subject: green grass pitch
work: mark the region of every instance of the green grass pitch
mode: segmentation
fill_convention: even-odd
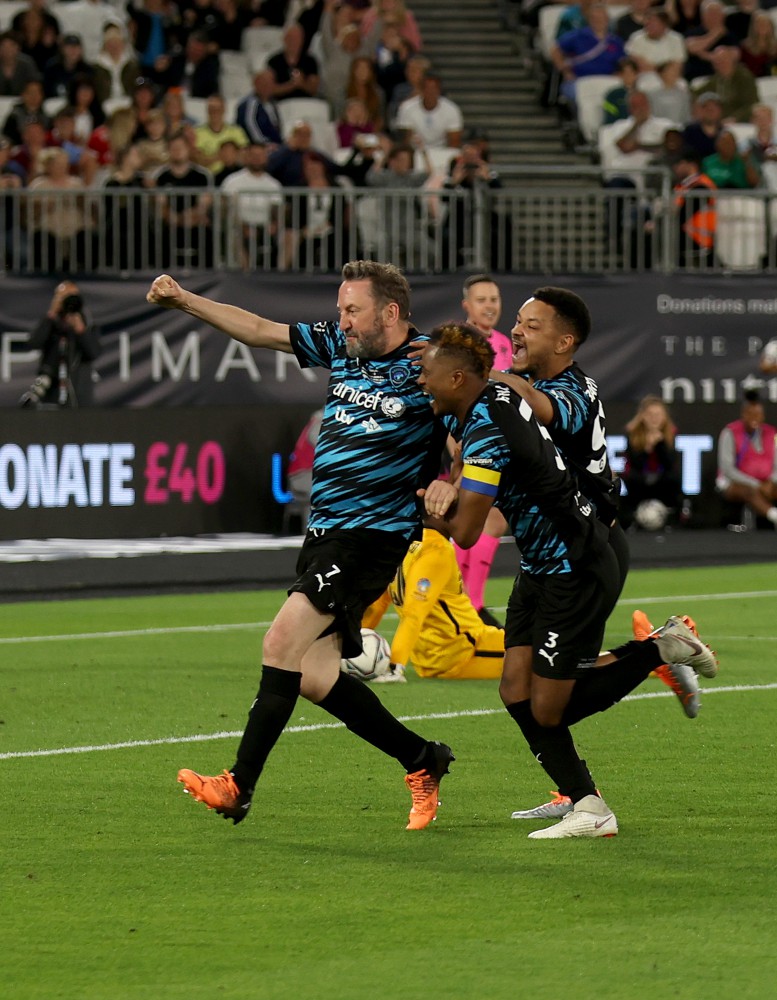
[[[181,765],[210,773],[229,765],[258,681],[261,635],[283,597],[278,591],[14,604],[0,608],[0,992],[7,1000],[394,1000],[557,1000],[769,997],[777,980],[777,877],[775,873],[775,719],[777,715],[777,576],[774,565],[634,572],[608,628],[608,644],[628,637],[631,609],[641,607],[659,624],[670,613],[690,613],[721,659],[719,678],[705,682],[701,716],[689,722],[668,689],[649,679],[628,702],[575,727],[577,743],[620,823],[620,836],[610,840],[536,842],[525,836],[539,824],[511,821],[511,810],[543,802],[551,785],[499,703],[495,683],[419,681],[377,688],[379,696],[423,735],[450,743],[458,757],[443,785],[438,821],[424,832],[404,831],[410,801],[398,765],[365,746],[309,703],[301,702],[267,765],[247,820],[236,828],[184,795],[174,779]],[[487,596],[492,607],[504,606],[511,581],[493,580]]]

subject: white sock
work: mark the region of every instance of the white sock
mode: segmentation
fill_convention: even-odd
[[[766,516],[768,520],[772,522],[777,529],[777,507],[772,506],[766,513]]]

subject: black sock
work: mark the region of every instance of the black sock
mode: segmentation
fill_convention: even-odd
[[[609,651],[620,661],[627,659],[631,661],[642,663],[648,666],[648,672],[659,666],[663,663],[657,643],[651,640],[632,640]]]
[[[403,725],[385,708],[376,695],[365,683],[342,672],[329,693],[318,703],[320,707],[344,723],[350,731],[383,752],[399,761],[408,772],[420,769],[425,766],[428,748],[427,741]]]
[[[655,642],[632,641],[610,651],[619,658],[608,666],[589,669],[575,684],[568,704],[562,717],[563,725],[570,726],[592,715],[610,708],[642,683],[653,669],[661,665],[661,655]]]
[[[507,711],[516,722],[521,730],[532,753],[555,784],[560,794],[569,796],[574,803],[588,795],[596,794],[596,787],[584,761],[579,758],[570,732],[567,726],[543,727],[534,719],[529,699],[507,706]]]
[[[237,760],[231,771],[241,791],[252,791],[266,760],[291,716],[300,692],[301,673],[284,670],[263,665],[259,690],[249,713],[248,721],[237,754]]]

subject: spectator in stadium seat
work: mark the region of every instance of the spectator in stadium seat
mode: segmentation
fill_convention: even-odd
[[[124,30],[116,25],[109,23],[104,29],[102,49],[93,62],[96,93],[99,101],[131,97],[140,74],[140,65],[133,51],[126,41]]]
[[[134,120],[133,140],[137,141],[147,136],[146,125],[151,110],[156,107],[158,92],[156,85],[149,78],[140,78],[136,83],[135,91],[132,96],[131,108]],[[168,135],[173,133],[168,130]]]
[[[741,64],[751,72],[756,78],[770,76],[777,61],[777,35],[774,22],[766,11],[757,11],[753,14],[750,24],[750,29],[746,37],[740,45],[740,52]]]
[[[146,176],[150,176],[161,167],[166,165],[169,161],[168,135],[170,134],[166,117],[162,109],[158,108],[151,108],[145,120],[144,138],[137,140],[134,144],[138,152],[139,168]]]
[[[345,88],[345,100],[356,99],[361,100],[366,108],[368,119],[376,133],[381,132],[384,127],[384,100],[382,92],[378,84],[374,61],[366,57],[357,57],[352,60]]]
[[[18,145],[21,141],[21,129],[26,120],[33,117],[38,118],[48,130],[51,126],[51,119],[42,109],[44,97],[42,82],[38,80],[31,80],[25,85],[19,100],[11,109],[2,127],[2,133],[10,139],[13,145]]]
[[[71,80],[76,76],[85,76],[93,73],[93,67],[83,58],[83,50],[79,36],[72,34],[66,34],[62,39],[58,54],[47,63],[43,74],[45,97],[60,97],[67,98]]]
[[[220,16],[219,24],[210,32],[212,40],[217,46],[220,51],[241,51],[243,32],[250,23],[254,23],[250,9],[234,0],[215,0],[215,8]]]
[[[588,8],[586,25],[559,36],[551,51],[551,61],[561,77],[560,94],[571,106],[575,105],[575,83],[578,78],[594,75],[610,75],[615,73],[624,54],[623,41],[609,30],[609,17],[606,5],[602,3],[594,3]]]
[[[666,0],[664,7],[669,17],[670,26],[684,36],[692,28],[699,26],[700,22],[700,8],[701,0]]]
[[[652,247],[649,223],[650,212],[642,195],[649,183],[644,171],[653,165],[654,160],[663,150],[664,135],[675,123],[652,115],[648,95],[636,89],[629,97],[630,117],[600,130],[598,141],[606,188],[633,189],[635,194],[626,197],[614,199],[607,204],[606,230],[615,243],[620,252],[629,253],[632,266],[649,266]]]
[[[307,153],[315,151],[312,144],[313,134],[310,124],[304,121],[297,121],[293,126],[286,140],[270,154],[267,171],[285,187],[305,186],[304,168],[304,158]],[[336,172],[336,165],[326,158],[328,163],[328,168],[333,177]]]
[[[82,142],[86,143],[94,130],[105,122],[105,114],[96,94],[93,75],[75,77],[71,80],[68,91],[68,102],[75,114],[76,135]]]
[[[388,79],[384,78],[380,83],[386,93],[387,107],[387,123],[393,128],[398,110],[403,102],[414,97],[420,97],[424,78],[431,68],[431,63],[425,55],[410,53],[406,50],[398,49],[398,58]],[[399,44],[406,44],[402,40]]]
[[[179,87],[185,95],[198,98],[207,98],[219,92],[220,66],[218,55],[212,51],[207,32],[203,30],[195,30],[188,37],[183,50],[174,54],[170,61],[168,69],[157,77],[162,88]]]
[[[706,91],[694,99],[693,106],[694,119],[683,129],[683,141],[685,146],[690,148],[698,154],[701,160],[715,152],[717,139],[722,129],[723,105],[719,95],[710,91]]]
[[[15,32],[5,31],[0,36],[0,96],[14,96],[19,97],[27,83],[40,78],[39,70],[31,58],[21,52],[20,38]]]
[[[50,12],[48,5],[48,0],[27,0],[27,6],[14,14],[11,21],[10,29],[23,35],[23,25],[27,19],[27,15],[31,12],[41,15],[47,28],[54,32],[55,38],[60,35],[60,24],[55,15]]]
[[[726,24],[729,31],[736,39],[740,46],[749,33],[754,16],[759,12],[759,0],[737,0],[734,10],[729,7],[726,16]],[[768,3],[763,6],[769,7]]]
[[[338,146],[342,148],[351,148],[358,136],[373,136],[378,141],[375,126],[371,121],[364,101],[359,98],[349,98],[346,104],[344,113],[341,119],[337,124]]]
[[[617,74],[623,82],[605,93],[603,101],[603,125],[627,118],[629,114],[628,103],[629,95],[635,90],[639,74],[639,69],[636,62],[631,57],[625,56],[618,63]]]
[[[205,167],[215,174],[220,170],[222,165],[219,156],[219,151],[223,141],[231,140],[241,149],[248,145],[249,140],[243,129],[238,124],[230,124],[225,121],[225,101],[219,94],[208,97],[206,106],[207,122],[195,128],[195,143],[192,155],[196,163]]]
[[[13,148],[12,160],[24,176],[27,185],[39,172],[39,158],[43,150],[47,148],[47,132],[42,122],[36,118],[28,118],[23,125],[21,132],[21,144]]]
[[[700,9],[701,25],[684,33],[688,56],[684,70],[685,79],[690,80],[709,75],[712,70],[711,62],[712,52],[720,45],[737,47],[740,41],[729,30],[726,24],[725,6],[718,0],[702,0]]]
[[[10,29],[18,33],[22,53],[31,58],[42,76],[47,61],[57,55],[58,47],[59,25],[57,19],[48,13],[44,4],[45,0],[37,0],[37,4],[20,11],[13,19]]]
[[[50,131],[47,136],[47,145],[63,148],[68,154],[71,173],[81,177],[84,182],[85,186],[90,186],[97,172],[97,160],[92,151],[87,149],[84,142],[76,135],[75,122],[75,112],[72,107],[66,106],[55,115]]]
[[[668,15],[663,11],[652,7],[645,15],[645,27],[634,33],[625,44],[626,53],[636,60],[641,72],[654,71],[658,66],[667,62],[677,62],[683,67],[687,57],[687,53],[684,39],[678,32],[670,29]]]
[[[223,18],[212,0],[189,0],[181,6],[181,19],[187,37],[194,31],[204,32],[207,36],[212,50],[216,48],[215,37],[219,28],[223,23]]]
[[[437,75],[426,73],[421,86],[421,96],[405,100],[398,110],[395,127],[405,141],[415,138],[428,148],[460,147],[461,143],[463,124],[462,113],[457,104],[442,95],[442,81]]]
[[[770,105],[759,104],[754,106],[751,118],[751,122],[756,130],[755,135],[749,141],[747,145],[751,157],[751,161],[758,165],[764,185],[772,191],[777,191],[777,136],[775,132],[774,111]]]
[[[283,27],[287,17],[289,4],[289,0],[251,0],[249,6],[251,14],[251,23],[259,26],[264,25]],[[311,0],[305,0],[306,6],[311,6]]]
[[[169,71],[172,52],[184,42],[184,32],[181,25],[178,9],[171,0],[143,0],[141,7],[130,0],[127,4],[128,26],[130,39],[139,58],[143,75],[159,83]]]
[[[556,27],[556,40],[564,34],[570,31],[585,27],[587,23],[587,15],[590,8],[595,2],[601,2],[601,0],[579,0],[578,3],[565,5]]]
[[[711,92],[719,95],[722,105],[723,123],[742,122],[749,122],[753,105],[759,101],[754,75],[739,62],[739,49],[735,47],[719,46],[711,53],[711,62],[714,72],[712,76],[693,92],[695,97],[700,91],[706,93]]]
[[[211,266],[213,249],[210,213],[212,202],[212,176],[209,171],[193,162],[191,145],[185,134],[180,134],[169,139],[169,163],[153,175],[153,184],[160,192],[157,204],[163,226],[163,241],[167,256],[181,266],[196,267]],[[175,189],[201,188],[202,194],[175,194]]]
[[[181,131],[193,130],[195,122],[191,117],[186,114],[183,94],[176,88],[170,88],[164,94],[161,101],[161,109],[164,113],[166,124],[166,133],[168,137]],[[152,94],[155,92],[152,87]]]
[[[282,141],[280,117],[277,105],[273,96],[275,88],[275,77],[272,70],[264,69],[253,76],[253,93],[242,99],[237,106],[236,122],[245,132],[252,143],[280,145]]]
[[[141,192],[147,188],[144,165],[137,145],[129,145],[117,150],[113,166],[104,185],[106,195],[102,204],[105,233],[106,264],[124,270],[137,270],[154,263],[151,257],[151,243],[147,216],[143,209],[143,198]]]
[[[716,152],[703,160],[702,167],[705,174],[720,188],[750,189],[760,186],[761,176],[759,167],[749,150],[740,155],[734,134],[724,128],[718,137],[716,144]]]
[[[92,216],[91,207],[85,203],[81,195],[84,190],[83,180],[71,174],[68,153],[63,149],[51,147],[40,152],[39,161],[42,172],[29,183],[28,224],[31,235],[31,264],[34,269],[50,272],[73,273],[83,270],[87,265],[94,266],[93,246],[96,220]]]
[[[427,216],[420,198],[400,195],[376,202],[368,202],[360,206],[364,245],[381,259],[393,259],[401,266],[412,268],[428,263],[432,249],[427,226]],[[409,145],[397,144],[392,147],[381,165],[375,163],[366,178],[368,187],[386,190],[420,191],[428,182],[432,174],[432,165],[426,150],[422,150],[424,169],[415,170],[415,149]],[[375,214],[367,219],[363,213],[373,209]]]
[[[269,267],[276,263],[278,222],[283,208],[282,185],[267,172],[268,147],[264,144],[252,143],[245,149],[245,165],[223,181],[221,192],[228,198],[236,231],[239,235],[239,251],[243,268],[248,270],[258,266]]]
[[[423,49],[422,36],[414,14],[408,8],[403,0],[374,0],[372,8],[366,11],[361,22],[360,28],[362,36],[370,42],[372,48],[374,49],[386,25],[394,26],[415,52]]]
[[[243,160],[244,150],[249,147],[240,148],[233,140],[227,139],[221,143],[218,154],[221,165],[220,169],[214,172],[214,185],[220,188],[227,179],[235,173],[240,172],[243,166]]]
[[[81,40],[85,57],[90,62],[96,58],[102,48],[104,27],[108,24],[113,24],[123,28],[123,13],[105,0],[70,0],[61,16],[66,22],[67,30],[79,36]]]
[[[764,406],[756,390],[747,390],[744,395],[739,418],[724,427],[718,438],[718,470],[715,489],[729,502],[746,505],[756,516],[766,518],[777,530],[777,449],[775,445],[777,428],[765,422]]]
[[[318,63],[314,57],[304,51],[305,35],[303,28],[295,22],[286,27],[283,37],[283,49],[268,60],[267,65],[273,72],[275,76],[274,98],[279,101],[289,98],[317,96],[320,82]]]
[[[281,261],[283,269],[304,269],[312,266],[327,269],[342,266],[342,261],[337,260],[338,244],[342,247],[342,233],[347,227],[347,207],[344,201],[336,198],[332,191],[334,178],[327,165],[329,161],[319,153],[314,151],[306,154],[303,159],[303,175],[307,192],[295,200],[287,217]]]
[[[351,16],[351,9],[343,4],[330,9],[325,9],[321,22],[320,39],[322,60],[320,70],[320,95],[328,100],[335,118],[341,114],[344,106],[346,88],[352,61],[360,55],[366,56],[369,50]]]
[[[628,11],[617,18],[613,26],[613,32],[625,42],[637,31],[644,28],[645,16],[652,4],[652,0],[631,0]]]
[[[673,123],[656,117],[652,114],[648,95],[636,89],[629,97],[629,118],[616,123],[606,132],[606,147],[601,148],[602,165],[611,176],[606,185],[617,187],[642,187],[641,174],[634,169],[647,167],[661,150],[665,133]]]
[[[665,118],[678,124],[684,126],[691,121],[691,103],[689,90],[682,78],[681,69],[676,62],[668,62],[657,67],[657,73],[661,82],[661,86],[655,89],[650,90],[649,95],[652,113],[657,117]]]

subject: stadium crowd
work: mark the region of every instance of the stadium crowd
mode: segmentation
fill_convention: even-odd
[[[583,139],[595,141],[604,165],[613,153],[640,168],[652,163],[672,167],[683,151],[693,153],[701,171],[712,179],[717,187],[745,189],[763,185],[775,188],[772,166],[775,160],[772,88],[766,81],[777,73],[777,39],[770,1],[742,0],[729,7],[716,0],[669,0],[668,4],[634,0],[628,8],[589,0],[582,0],[559,15],[550,54],[553,79],[549,84],[549,98],[557,103],[561,115],[581,127]],[[679,140],[667,151],[662,139],[669,130],[679,133]],[[630,98],[636,92],[647,95],[644,109],[635,110]]]
[[[142,0],[114,4],[101,0],[2,2],[0,46],[0,172],[4,188],[45,191],[26,206],[25,226],[32,235],[28,253],[36,270],[52,260],[72,271],[95,259],[88,251],[100,226],[98,200],[85,197],[91,189],[120,188],[134,192],[114,219],[130,229],[130,245],[148,238],[150,204],[153,224],[164,227],[166,253],[144,251],[141,259],[152,266],[184,263],[207,266],[213,259],[209,229],[217,188],[232,202],[236,227],[243,232],[242,261],[245,267],[268,261],[279,268],[299,261],[299,245],[313,241],[331,248],[333,230],[349,223],[323,190],[338,186],[378,187],[465,186],[477,175],[494,185],[482,141],[463,145],[464,162],[456,159],[464,137],[462,111],[443,94],[443,80],[431,71],[416,19],[401,0],[180,0]],[[291,212],[281,196],[284,187],[319,189]],[[5,230],[18,233],[20,219],[7,198],[3,215]],[[187,194],[141,200],[138,191],[187,189]],[[364,224],[379,229],[386,220],[370,217]]]

